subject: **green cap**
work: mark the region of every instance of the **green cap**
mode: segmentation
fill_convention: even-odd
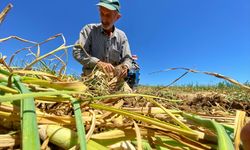
[[[120,10],[120,4],[119,0],[100,0],[100,2],[96,5],[101,6],[102,6],[110,10],[115,10],[119,12]]]

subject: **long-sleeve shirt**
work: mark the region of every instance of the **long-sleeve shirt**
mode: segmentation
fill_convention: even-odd
[[[76,60],[82,64],[84,69],[91,70],[94,68],[98,61],[101,61],[110,63],[114,66],[121,64],[127,65],[130,69],[132,64],[132,60],[131,53],[128,40],[124,32],[115,27],[114,31],[111,36],[106,35],[101,25],[102,24],[88,24],[81,30],[79,38],[76,43],[77,44],[82,46],[75,46],[73,49],[73,55]]]

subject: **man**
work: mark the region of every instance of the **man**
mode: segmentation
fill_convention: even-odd
[[[120,5],[119,0],[101,0],[98,4],[99,8],[101,23],[99,24],[88,24],[81,30],[80,34],[79,39],[76,43],[76,45],[73,49],[73,55],[75,59],[83,65],[83,69],[84,75],[90,74],[95,66],[96,66],[102,70],[107,74],[114,73],[119,77],[124,79],[127,75],[128,69],[130,69],[132,65],[131,54],[127,37],[126,37],[125,33],[114,26],[115,22],[121,17],[120,10]],[[119,69],[114,68],[119,65]]]

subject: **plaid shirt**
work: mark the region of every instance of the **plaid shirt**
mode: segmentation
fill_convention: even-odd
[[[129,45],[128,40],[124,32],[116,28],[115,27],[114,31],[111,36],[107,36],[104,31],[101,25],[102,24],[88,24],[81,30],[79,40],[77,40],[76,44],[80,45],[84,48],[83,49],[79,46],[75,46],[73,49],[73,55],[75,59],[83,65],[85,71],[85,69],[87,69],[92,70],[96,64],[99,60],[105,62],[111,63],[112,65],[116,66],[120,64],[123,64],[128,66],[128,68],[131,68],[131,58],[131,53]]]

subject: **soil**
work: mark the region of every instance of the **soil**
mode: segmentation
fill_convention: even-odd
[[[235,114],[236,110],[240,110],[245,111],[247,116],[250,116],[250,101],[234,100],[228,100],[224,94],[220,94],[212,92],[211,93],[207,92],[200,92],[198,93],[191,94],[189,93],[185,94],[181,94],[181,93],[175,95],[175,98],[179,99],[184,101],[179,103],[174,106],[175,107],[183,111],[187,112],[211,115],[214,115],[222,113],[231,113]],[[165,107],[169,107],[169,105],[171,105],[169,108],[174,107],[170,104],[166,104],[167,106]]]
[[[178,88],[164,87],[139,87],[137,93],[153,95],[166,98],[172,100],[182,100],[182,102],[175,103],[171,102],[163,101],[158,101],[168,109],[178,109],[186,112],[198,114],[224,116],[228,114],[235,115],[237,110],[245,111],[247,116],[250,117],[250,93],[246,92],[242,90],[226,89],[219,90],[213,89],[200,91],[196,91],[192,89],[182,88],[183,87]]]

